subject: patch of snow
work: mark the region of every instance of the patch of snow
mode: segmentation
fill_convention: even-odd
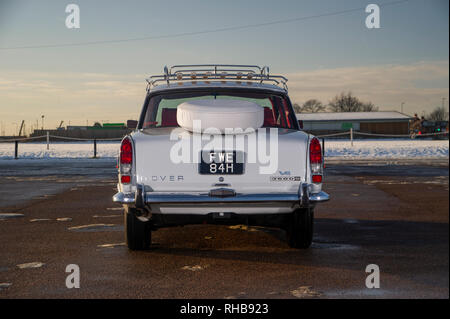
[[[111,228],[115,226],[114,224],[90,224],[88,225],[83,225],[79,226],[69,227],[68,230],[77,231],[94,231],[106,229]]]
[[[197,271],[204,270],[202,269],[206,268],[199,265],[194,265],[196,266],[185,266],[180,269],[185,270],[189,270],[194,272]]]
[[[18,155],[19,159],[64,159],[79,158],[90,159],[94,156],[94,151],[93,142],[66,142],[50,142],[48,151],[46,143],[39,142],[21,143],[19,141],[18,150]],[[97,142],[97,156],[101,159],[112,159],[117,158],[119,152],[120,142]],[[0,159],[14,159],[14,143],[0,143]],[[97,161],[100,159],[92,159],[93,160]]]
[[[51,221],[51,219],[45,218],[40,218],[36,219],[31,219],[30,222],[36,222],[47,221]]]
[[[380,140],[354,140],[352,147],[350,141],[346,140],[325,140],[325,158],[367,159],[401,159],[424,158],[445,158],[449,156],[449,142],[446,140]]]
[[[17,265],[17,267],[21,269],[38,268],[39,268],[46,264],[45,263],[39,262],[29,262],[31,263],[26,263]]]
[[[298,298],[308,298],[317,297],[321,296],[321,293],[314,290],[313,290],[311,286],[302,286],[292,291],[291,292],[292,295]]]
[[[386,139],[374,139],[354,140],[352,147],[350,140],[341,140],[325,139],[325,157],[330,158],[363,159],[383,159],[428,158],[445,158],[449,156],[449,140]],[[19,143],[19,158],[16,163],[25,160],[63,160],[77,159],[87,161],[115,161],[118,155],[120,142],[102,142],[97,144],[97,153],[98,159],[92,159],[93,153],[93,142],[69,143],[50,143],[50,149],[46,150],[46,143]],[[5,160],[14,158],[14,143],[0,143],[0,159]]]

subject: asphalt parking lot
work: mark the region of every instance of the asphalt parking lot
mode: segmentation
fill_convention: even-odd
[[[201,225],[162,229],[154,232],[152,249],[144,252],[130,252],[124,245],[122,209],[110,201],[115,191],[115,163],[106,161],[54,162],[18,160],[0,162],[0,298],[224,298],[235,299],[258,298],[449,298],[449,242],[448,161],[384,162],[327,162],[325,188],[333,200],[316,207],[314,244],[307,250],[295,250],[287,247],[284,231],[272,228]],[[65,285],[67,264],[78,264],[82,280],[79,289],[68,289]],[[377,264],[380,269],[380,289],[367,289],[365,283],[367,274],[364,269],[370,264]]]

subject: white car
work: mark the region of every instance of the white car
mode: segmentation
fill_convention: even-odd
[[[320,141],[315,137],[302,131],[296,117],[287,93],[286,78],[269,74],[268,67],[241,65],[180,65],[164,69],[164,75],[153,76],[148,79],[147,93],[139,121],[134,123],[130,121],[129,126],[135,126],[136,130],[122,140],[118,162],[119,172],[118,193],[113,196],[113,201],[124,205],[125,211],[125,226],[127,246],[133,250],[149,249],[151,242],[151,232],[163,227],[191,224],[242,224],[279,227],[286,230],[288,245],[297,248],[308,248],[312,242],[314,209],[316,203],[329,200],[329,195],[322,191],[323,173],[323,155]]]

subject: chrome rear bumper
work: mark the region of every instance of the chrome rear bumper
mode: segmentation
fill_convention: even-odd
[[[309,202],[314,203],[328,201],[330,197],[328,194],[323,191],[315,194],[308,194],[307,191],[304,197],[301,193],[268,193],[246,194],[240,194],[238,193],[233,196],[212,196],[207,193],[180,193],[158,192],[150,192],[142,193],[140,196],[136,193],[125,193],[119,192],[113,196],[113,202],[125,204],[138,204],[141,197],[144,205],[159,204],[249,204],[282,203],[288,203],[305,205]]]

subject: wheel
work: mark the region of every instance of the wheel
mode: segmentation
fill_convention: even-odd
[[[130,208],[125,208],[124,217],[125,238],[127,245],[130,250],[145,250],[150,248],[151,240],[151,223],[148,221],[143,221],[139,219],[136,215],[136,209]]]
[[[299,248],[303,249],[307,248],[311,245],[313,236],[313,232],[314,212],[312,208],[302,208],[294,211],[290,216],[286,231],[287,235],[287,241],[290,247],[295,248]]]

